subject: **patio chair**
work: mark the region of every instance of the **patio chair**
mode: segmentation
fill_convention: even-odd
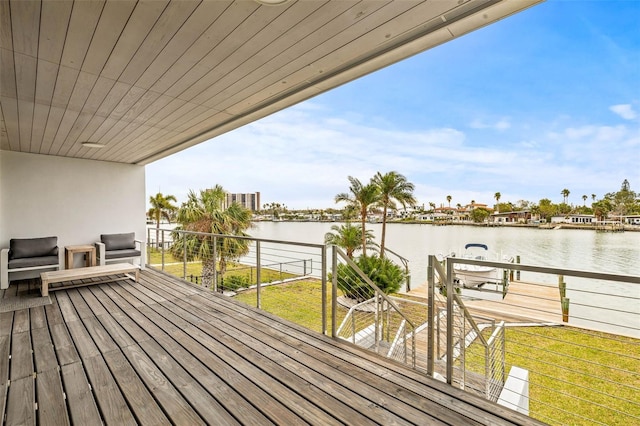
[[[143,242],[135,238],[135,232],[129,233],[107,234],[101,234],[100,238],[100,242],[96,242],[97,261],[99,265],[105,265],[108,263],[113,263],[125,261],[130,261],[135,264],[135,259],[142,270],[145,264],[144,259],[145,248]]]
[[[7,289],[10,282],[9,273],[46,270],[49,269],[63,269],[63,256],[57,245],[57,236],[49,237],[21,239],[11,239],[9,248],[5,248],[0,251],[0,289]]]

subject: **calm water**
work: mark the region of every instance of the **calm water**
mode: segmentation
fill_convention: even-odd
[[[521,263],[526,264],[605,273],[640,276],[640,232],[604,233],[587,230],[517,228],[505,227],[439,226],[416,224],[387,224],[387,247],[409,260],[413,288],[426,282],[427,258],[429,254],[445,254],[451,250],[460,251],[465,243],[474,242],[487,244],[490,251],[511,255],[520,255]],[[625,324],[630,327],[621,329],[600,323],[588,324],[584,321],[572,320],[576,325],[583,325],[640,337],[640,286],[613,282],[599,282],[567,277],[568,295],[572,303],[571,314],[578,318],[598,318],[607,323]],[[260,222],[249,232],[253,237],[322,244],[333,223],[305,222]],[[557,277],[522,272],[522,279],[557,286]],[[381,224],[366,224],[378,239],[381,233]],[[608,308],[604,312],[601,307]]]

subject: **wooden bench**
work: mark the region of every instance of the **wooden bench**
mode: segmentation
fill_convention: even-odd
[[[47,296],[49,291],[49,285],[55,283],[60,283],[70,281],[109,276],[109,275],[124,274],[126,277],[138,282],[140,267],[129,263],[117,263],[115,264],[101,265],[81,268],[42,272],[41,274],[42,285],[41,290],[42,296]],[[51,288],[51,290],[62,289],[103,283],[116,281],[122,279],[121,277],[92,282],[66,284],[59,287]]]

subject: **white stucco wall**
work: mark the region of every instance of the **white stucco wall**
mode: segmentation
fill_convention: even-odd
[[[2,151],[0,157],[0,248],[8,247],[10,238],[28,238],[50,236],[58,236],[58,245],[62,250],[65,245],[90,244],[99,240],[100,233],[135,232],[138,239],[146,240],[145,201],[145,170],[143,166]]]

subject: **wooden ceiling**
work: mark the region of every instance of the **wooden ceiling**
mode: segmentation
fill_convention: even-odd
[[[135,164],[146,164],[241,126],[371,72],[483,26],[542,1],[536,0],[321,1],[317,0],[293,0],[273,7],[255,1],[83,0],[0,0],[0,149]],[[86,148],[82,141],[104,145],[102,149]]]

